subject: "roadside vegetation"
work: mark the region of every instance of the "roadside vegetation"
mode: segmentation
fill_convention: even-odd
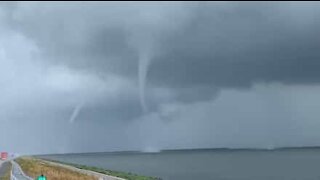
[[[139,175],[131,173],[108,170],[96,167],[87,166],[83,165],[68,163],[67,163],[56,161],[45,159],[44,160],[53,162],[67,165],[75,167],[81,169],[92,171],[104,174],[111,176],[117,177],[129,180],[162,180],[159,178],[155,177],[151,177]]]
[[[53,165],[36,159],[27,157],[22,157],[24,158],[18,158],[16,161],[21,167],[24,172],[29,176],[33,178],[35,178],[43,173],[49,180],[59,180],[63,179],[74,180],[97,180],[98,178],[84,174],[65,168],[58,166]]]

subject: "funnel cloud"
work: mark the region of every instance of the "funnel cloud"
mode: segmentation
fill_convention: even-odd
[[[146,83],[147,73],[150,62],[150,55],[149,57],[148,53],[143,53],[140,55],[139,62],[139,89],[140,89],[139,93],[140,97],[140,101],[142,108],[144,112],[148,112],[147,101],[146,103],[145,95]]]
[[[83,107],[83,105],[85,104],[81,103],[77,105],[72,113],[72,114],[69,121],[70,123],[74,123],[78,115]]]

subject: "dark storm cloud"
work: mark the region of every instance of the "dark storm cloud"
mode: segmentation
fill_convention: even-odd
[[[185,102],[201,101],[215,97],[221,88],[250,88],[254,83],[265,82],[277,82],[295,84],[319,83],[319,73],[320,61],[318,61],[320,54],[318,50],[320,40],[318,34],[320,27],[319,15],[320,5],[316,3],[307,3],[300,9],[299,4],[281,3],[203,3],[159,4],[147,3],[140,6],[136,4],[98,3],[68,3],[64,4],[56,3],[50,4],[36,3],[32,5],[22,3],[6,5],[11,27],[26,35],[35,41],[48,63],[57,64],[65,64],[72,68],[89,71],[102,76],[112,73],[137,82],[138,60],[139,52],[135,49],[150,36],[145,34],[152,33],[152,45],[156,44],[147,77],[148,88],[155,87],[170,89],[178,101]],[[116,109],[120,109],[124,103],[119,103]],[[182,25],[172,25],[178,22],[183,21]],[[154,101],[149,94],[149,103]],[[172,31],[170,26],[175,27]]]
[[[47,120],[53,128],[49,138],[56,139],[55,134],[59,133],[59,138],[68,137],[61,145],[61,152],[90,150],[89,146],[80,141],[84,138],[94,146],[91,150],[141,148],[158,145],[166,148],[234,145],[232,135],[239,130],[239,143],[246,142],[249,147],[259,144],[263,146],[269,142],[268,129],[264,129],[268,123],[274,134],[283,137],[283,144],[288,141],[289,134],[283,134],[285,126],[278,123],[293,126],[290,120],[300,121],[288,115],[290,111],[306,118],[310,124],[316,123],[318,105],[311,106],[302,99],[287,110],[288,105],[279,103],[280,97],[290,99],[291,95],[283,92],[290,91],[294,97],[304,97],[304,91],[316,95],[316,91],[295,87],[302,85],[318,85],[320,81],[320,50],[320,3],[306,2],[255,3],[247,2],[191,2],[158,3],[74,2],[56,3],[18,2],[18,3],[0,3],[0,92],[1,102],[0,115],[4,122],[4,128],[12,125],[7,119],[16,124],[24,119],[23,123],[27,126],[44,127]],[[139,71],[143,73],[142,69],[147,71],[145,96],[150,112],[143,115],[139,101]],[[302,123],[301,128],[292,130],[293,135],[309,131],[309,126]],[[105,132],[109,142],[105,146],[97,143],[104,140]],[[147,56],[144,67],[140,65],[143,55]],[[212,140],[212,130],[221,138]],[[255,129],[250,136],[246,133],[248,129]],[[17,134],[10,132],[11,137],[19,138]],[[92,133],[82,134],[86,129]],[[165,119],[178,121],[160,121]],[[35,151],[30,147],[26,151]],[[304,133],[306,137],[313,134]]]
[[[318,50],[319,40],[320,21],[319,17],[320,4],[316,3],[297,3],[202,3],[192,6],[186,3],[181,11],[192,14],[183,27],[178,27],[179,31],[171,32],[160,32],[168,34],[159,40],[160,46],[158,54],[151,63],[148,78],[151,84],[170,88],[179,87],[195,87],[193,86],[220,88],[228,87],[235,88],[249,87],[255,82],[269,82],[276,81],[286,83],[318,83],[320,77],[317,70],[320,65],[318,59],[320,55]],[[59,4],[51,6],[46,5],[42,8],[41,4],[33,8],[17,8],[12,24],[37,41],[40,47],[48,53],[50,58],[68,63],[75,67],[84,68],[91,68],[95,71],[106,72],[113,72],[134,79],[137,69],[137,53],[128,43],[128,37],[131,29],[125,29],[129,26],[125,19],[132,20],[130,15],[141,12],[135,5],[95,3],[87,5],[83,4],[65,5]],[[140,28],[142,34],[147,33],[148,29]],[[144,20],[139,17],[133,21]],[[162,9],[161,3],[156,8]],[[164,12],[158,13],[164,17]],[[116,7],[117,11],[111,9]]]
[[[296,12],[293,16],[287,15],[288,12],[287,7],[280,9],[277,4],[258,4],[251,6],[237,4],[235,7],[221,11],[215,12],[213,8],[203,8],[197,19],[181,32],[165,42],[169,52],[156,60],[150,70],[150,81],[165,84],[170,84],[170,86],[198,86],[210,84],[221,88],[228,87],[234,88],[248,87],[257,82],[307,83],[319,83],[319,79],[320,53],[319,49],[320,39],[318,35],[320,31],[320,4],[311,5],[301,11]],[[305,16],[305,13],[311,13],[309,17],[306,17],[305,22],[297,21],[296,17]]]

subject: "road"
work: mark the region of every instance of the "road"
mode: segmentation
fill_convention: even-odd
[[[12,169],[11,180],[31,180],[33,179],[25,175],[21,168],[16,162],[12,161],[11,160],[12,165]]]
[[[2,176],[3,177],[7,171],[10,167],[10,162],[6,161],[4,161],[0,160],[0,180]]]

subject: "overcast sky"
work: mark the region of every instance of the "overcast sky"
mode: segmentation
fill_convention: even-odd
[[[200,2],[163,2],[159,3],[129,2],[1,2],[0,7],[0,150],[24,153],[52,153],[130,150],[152,151],[177,148],[270,148],[286,146],[315,146],[320,144],[320,3],[314,2]]]

